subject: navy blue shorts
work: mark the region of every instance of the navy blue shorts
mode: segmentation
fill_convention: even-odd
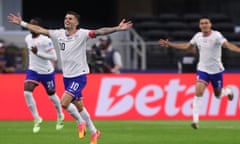
[[[221,89],[223,86],[223,72],[221,72],[214,74],[209,74],[205,72],[201,71],[197,71],[197,81],[202,81],[208,85],[209,83],[209,81],[212,85],[214,89]]]
[[[39,82],[43,84],[44,88],[48,91],[49,90],[55,90],[55,74],[54,72],[49,74],[40,74],[32,70],[27,70],[26,72],[26,76],[25,81],[31,81],[37,84],[39,83]]]
[[[79,76],[71,78],[65,78],[64,76],[64,82],[65,92],[66,92],[73,96],[73,100],[71,101],[75,101],[74,100],[82,98],[82,91],[85,86],[86,86],[87,81],[87,77],[86,75],[83,75]]]

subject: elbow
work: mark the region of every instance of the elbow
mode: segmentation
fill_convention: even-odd
[[[57,57],[49,57],[48,59],[52,61],[57,61]]]

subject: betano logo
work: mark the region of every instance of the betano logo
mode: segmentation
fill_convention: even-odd
[[[96,116],[111,117],[123,115],[131,111],[135,111],[137,116],[138,115],[145,117],[153,117],[159,115],[167,117],[174,117],[180,115],[183,117],[187,117],[191,116],[192,112],[192,99],[194,95],[195,89],[195,85],[189,84],[182,84],[180,78],[173,79],[169,79],[168,83],[161,85],[153,81],[144,85],[139,86],[138,78],[130,77],[104,77],[101,82],[100,87],[98,99],[96,109]],[[221,115],[225,117],[229,117],[234,116],[237,114],[239,108],[238,104],[239,98],[239,88],[235,85],[230,85],[233,90],[235,97],[233,101],[228,101],[227,98],[223,98],[220,100],[213,96],[212,90],[206,89],[202,101],[201,115],[208,117],[213,117]],[[151,104],[153,103],[160,103],[158,104]]]

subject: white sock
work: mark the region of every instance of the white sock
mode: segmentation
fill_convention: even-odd
[[[56,109],[58,114],[58,118],[62,117],[63,116],[62,109],[59,98],[56,94],[52,94],[54,95],[49,95],[50,100],[52,101]]]
[[[228,96],[231,92],[232,91],[228,88],[222,88],[220,98],[224,96]]]
[[[83,108],[83,109],[80,113],[80,114],[84,120],[85,120],[91,134],[92,133],[96,133],[97,130],[96,129],[93,123],[87,110],[85,109],[87,108]]]
[[[40,119],[40,118],[36,105],[35,100],[32,94],[32,92],[28,91],[24,91],[24,94],[27,105],[35,120]]]
[[[201,107],[201,105],[202,97],[199,97],[195,96],[193,100],[193,121],[194,123],[198,123],[199,121],[199,115]]]
[[[80,123],[84,122],[84,121],[77,109],[75,105],[71,103],[70,103],[66,110],[72,115],[70,116],[73,116],[78,123]]]

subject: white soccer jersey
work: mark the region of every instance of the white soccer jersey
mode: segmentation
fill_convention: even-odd
[[[52,39],[57,42],[60,50],[60,54],[62,63],[62,69],[64,77],[75,77],[80,75],[89,73],[89,66],[88,66],[86,53],[87,47],[87,40],[90,38],[89,34],[90,30],[84,29],[80,29],[74,34],[70,36],[66,36],[66,31],[64,29],[60,29],[56,30],[49,30],[49,34]]]
[[[46,36],[42,35],[37,36],[39,37],[33,38],[32,39],[32,34],[28,34],[25,38],[25,42],[26,42],[29,54],[29,62],[28,69],[32,70],[40,74],[48,74],[53,72],[54,71],[54,67],[52,63],[52,61],[56,61],[57,59],[56,51],[55,51],[52,40]],[[32,52],[31,49],[35,46],[36,46],[38,50],[37,55]]]
[[[209,73],[210,74],[215,74],[223,71],[224,69],[224,67],[221,60],[222,52],[222,46],[223,44],[226,40],[220,32],[213,30],[212,30],[210,35],[208,36],[203,36],[203,33],[201,32],[196,33],[194,37],[191,39],[190,43],[196,46],[199,50],[199,55],[198,70]]]

